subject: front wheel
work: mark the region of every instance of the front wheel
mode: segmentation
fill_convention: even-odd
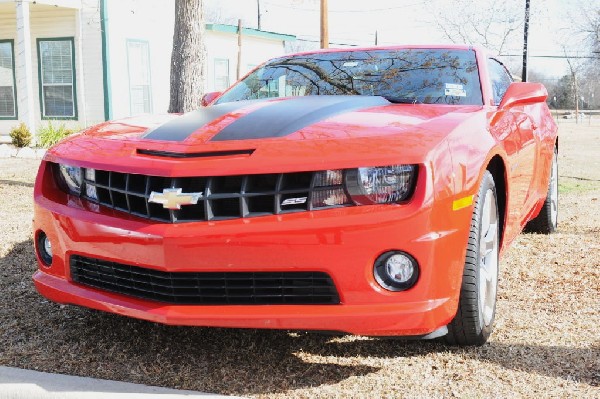
[[[445,337],[447,343],[460,346],[483,345],[490,336],[495,315],[499,264],[499,246],[500,242],[499,217],[496,188],[491,172],[486,171],[476,198],[471,221],[469,238],[467,246],[465,263],[457,314],[448,326],[448,333]]]
[[[555,148],[551,167],[550,178],[548,186],[547,195],[541,210],[537,217],[528,222],[525,229],[528,232],[546,234],[550,234],[556,231],[557,227],[558,203],[558,156],[556,148]]]

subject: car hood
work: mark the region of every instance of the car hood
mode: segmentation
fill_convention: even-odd
[[[280,168],[292,170],[306,169],[306,163],[326,164],[326,167],[353,167],[359,159],[363,165],[385,162],[420,163],[452,130],[481,114],[482,106],[463,106],[416,104],[393,104],[379,96],[308,96],[290,98],[231,102],[207,107],[182,115],[143,116],[100,124],[62,142],[48,152],[48,160],[78,159],[80,164],[106,164],[106,156],[114,163],[131,165],[128,170],[142,168],[160,160],[167,163],[184,158],[197,166],[220,165],[229,169],[269,169],[275,163]]]

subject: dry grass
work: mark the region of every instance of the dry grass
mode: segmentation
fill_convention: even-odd
[[[48,302],[35,292],[30,277],[36,268],[30,232],[32,185],[37,166],[35,161],[0,159],[0,230],[3,234],[0,245],[0,364],[24,368],[228,394],[268,397],[458,397],[466,398],[512,397],[600,397],[600,136],[596,127],[562,123],[560,150],[561,196],[560,229],[554,236],[521,235],[503,259],[496,328],[488,345],[480,348],[459,349],[436,343],[370,339],[358,337],[331,337],[271,331],[170,327]]]

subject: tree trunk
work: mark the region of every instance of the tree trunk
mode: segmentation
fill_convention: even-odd
[[[190,111],[199,108],[204,89],[204,70],[205,60],[204,37],[204,9],[203,0],[175,0],[175,21],[171,62],[170,89],[170,102],[168,112],[173,113],[189,112]]]

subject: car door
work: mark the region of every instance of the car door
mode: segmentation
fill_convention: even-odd
[[[520,225],[527,211],[527,206],[531,182],[533,178],[537,145],[534,135],[535,125],[525,111],[524,106],[516,106],[504,111],[499,111],[503,114],[497,119],[497,123],[491,127],[492,132],[503,144],[509,159],[509,172],[508,213],[509,225]],[[488,65],[495,105],[500,103],[507,89],[514,80],[503,65],[492,57],[488,61]]]

